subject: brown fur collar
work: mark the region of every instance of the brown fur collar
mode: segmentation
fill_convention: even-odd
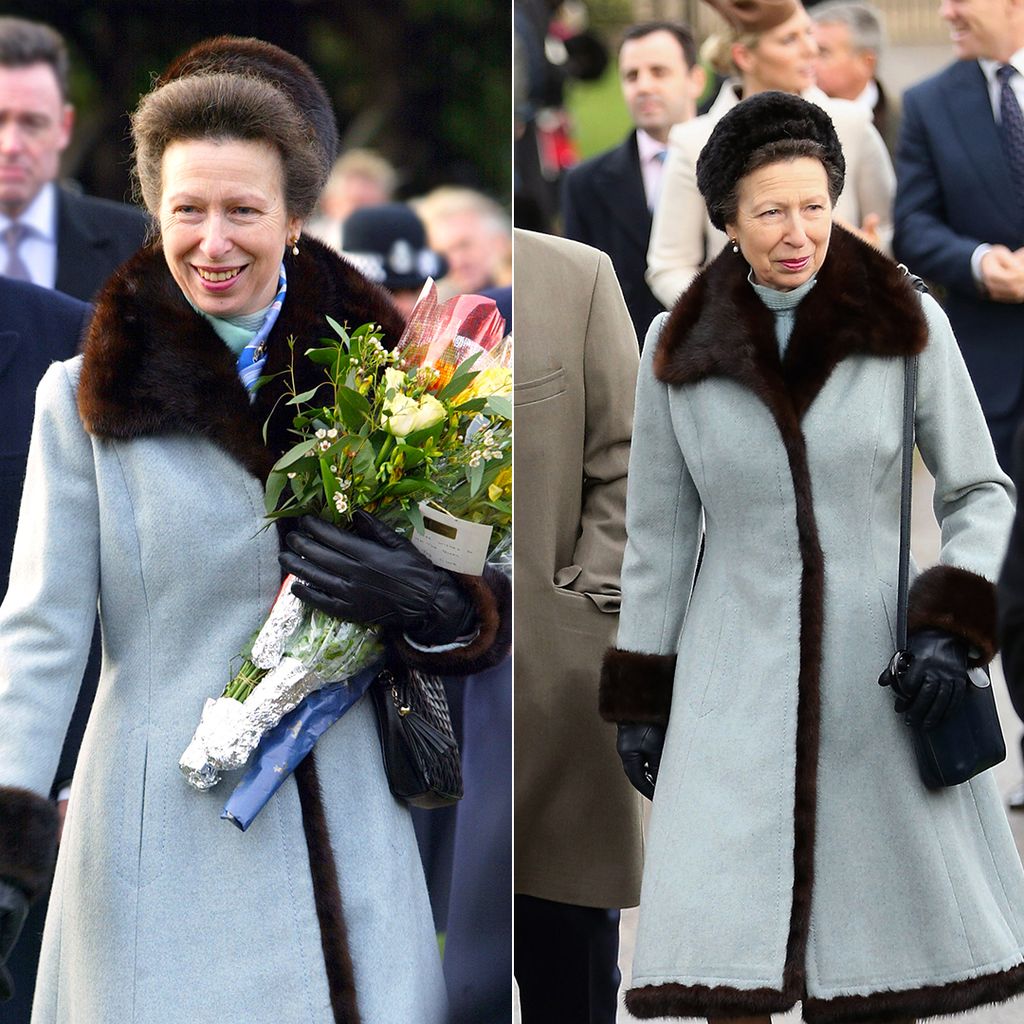
[[[117,439],[182,432],[204,436],[224,449],[264,482],[276,457],[289,447],[290,410],[279,404],[269,427],[266,446],[262,439],[262,428],[285,387],[281,378],[262,387],[252,405],[235,369],[236,358],[220,340],[209,323],[192,310],[168,270],[159,242],[144,248],[118,270],[100,293],[85,345],[78,404],[86,429],[95,436]],[[404,325],[388,294],[319,242],[303,236],[298,257],[287,252],[288,292],[284,307],[270,335],[265,375],[284,371],[290,359],[287,337],[294,336],[298,355],[331,333],[324,315],[353,327],[372,320],[385,327],[385,344],[394,346]],[[320,367],[297,358],[297,387],[302,391],[323,379]]]
[[[904,356],[921,352],[927,341],[927,326],[918,297],[905,274],[891,260],[837,225],[832,232],[828,255],[818,273],[817,283],[800,303],[784,359],[779,358],[772,312],[761,302],[747,280],[749,265],[727,247],[698,277],[677,302],[659,340],[654,364],[656,377],[666,383],[680,385],[715,376],[728,376],[755,392],[777,416],[783,408],[800,420],[838,363],[851,355]]]

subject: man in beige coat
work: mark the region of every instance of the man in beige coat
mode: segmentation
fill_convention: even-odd
[[[618,980],[616,964],[618,908],[638,903],[641,860],[641,798],[628,783],[616,754],[614,728],[600,720],[596,711],[601,655],[616,633],[620,595],[619,574],[625,540],[624,511],[638,351],[634,331],[608,256],[588,246],[544,235],[516,230],[516,317],[515,648],[515,964],[524,1024],[541,1021],[614,1021]]]

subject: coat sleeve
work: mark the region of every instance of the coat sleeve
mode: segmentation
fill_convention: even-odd
[[[984,417],[947,317],[931,295],[921,297],[929,328],[929,341],[919,360],[916,426],[917,444],[926,465],[935,478],[934,513],[942,531],[939,563],[919,575],[911,586],[908,604],[908,629],[938,628],[958,635],[973,647],[977,663],[988,662],[998,649],[995,586],[1009,537],[1013,516],[1013,485],[998,464]]]
[[[706,252],[705,227],[705,204],[697,186],[696,173],[697,154],[689,143],[689,134],[678,129],[687,127],[682,124],[671,132],[659,199],[653,217],[646,278],[652,292],[665,307],[670,309],[704,264]]]
[[[936,141],[927,130],[927,121],[916,92],[912,89],[905,96],[896,161],[898,183],[895,204],[895,232],[893,248],[896,259],[906,264],[912,272],[953,290],[977,297],[978,289],[971,270],[971,256],[983,239],[961,236],[949,226],[934,146]]]
[[[678,640],[689,599],[701,539],[702,511],[698,493],[681,451],[673,428],[668,386],[655,378],[653,368],[658,336],[669,314],[662,314],[651,326],[643,351],[636,395],[634,438],[630,454],[626,512],[627,539],[622,572],[622,602],[616,648],[607,651],[602,672],[600,703],[601,716],[611,721],[667,722],[670,705]]]
[[[893,206],[896,187],[896,178],[892,163],[882,137],[867,117],[862,126],[859,156],[853,180],[846,187],[854,187],[862,224],[867,215],[877,214],[879,218],[878,235],[882,248],[887,254],[891,254],[893,237]]]
[[[54,809],[47,799],[89,652],[96,617],[99,576],[99,509],[92,445],[81,424],[76,405],[73,363],[52,365],[39,385],[17,536],[14,547],[9,590],[0,609],[0,875],[16,882],[33,895],[45,887],[53,863],[56,823]]]

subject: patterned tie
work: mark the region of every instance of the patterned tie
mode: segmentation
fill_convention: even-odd
[[[19,252],[19,247],[23,239],[29,234],[30,230],[26,225],[18,222],[12,222],[3,233],[4,239],[7,247],[8,257],[4,275],[9,278],[28,282],[32,282],[32,277]]]
[[[1001,65],[996,73],[1001,85],[1000,108],[1002,142],[1008,163],[1011,177],[1020,204],[1024,206],[1024,117],[1010,82],[1016,71],[1011,65]]]

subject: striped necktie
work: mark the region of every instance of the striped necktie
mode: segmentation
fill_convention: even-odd
[[[30,230],[25,224],[15,221],[10,224],[2,234],[7,247],[7,262],[3,275],[12,279],[31,282],[32,278],[28,268],[22,260],[19,250],[20,244],[29,234]]]
[[[1003,147],[1006,155],[1011,179],[1015,189],[1018,203],[1024,207],[1024,117],[1011,84],[1012,77],[1017,74],[1016,69],[1009,65],[1002,65],[997,69],[996,74],[1001,86],[1000,93],[1000,124]]]

